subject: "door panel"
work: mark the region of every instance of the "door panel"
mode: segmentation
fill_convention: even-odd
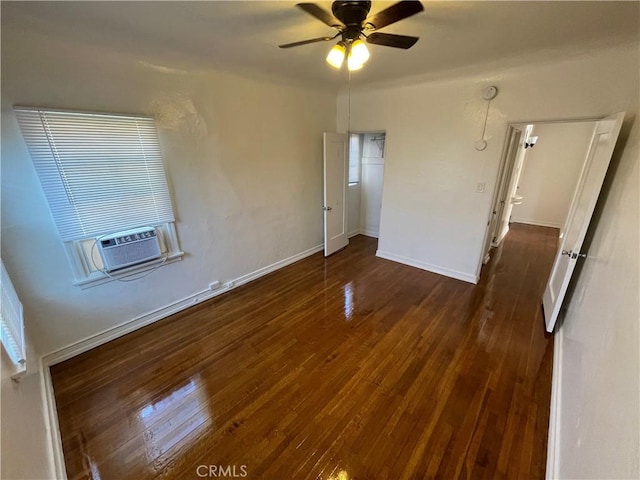
[[[610,116],[597,122],[594,128],[594,132],[573,198],[565,225],[563,229],[564,234],[543,296],[543,306],[547,331],[552,332],[554,328],[565,294],[578,259],[587,257],[580,250],[586,234],[596,203],[620,130],[624,117],[624,112]]]
[[[324,182],[324,255],[328,256],[345,247],[348,243],[347,211],[348,149],[347,134],[331,133],[324,133],[324,160],[323,164]]]
[[[519,153],[522,140],[522,130],[514,127],[514,129],[509,146],[507,156],[507,163],[503,178],[500,187],[498,197],[498,203],[495,210],[496,213],[492,219],[493,235],[490,241],[489,247],[498,245],[508,230],[509,214],[507,207],[507,203],[509,200],[509,192],[513,182],[513,172],[516,167],[517,159]]]
[[[515,159],[509,174],[507,188],[505,195],[502,199],[500,216],[498,222],[499,222],[496,237],[495,246],[499,245],[509,231],[509,224],[513,207],[512,199],[516,196],[520,178],[526,154],[526,150],[524,147],[524,139],[528,138],[533,129],[533,125],[528,125],[523,132],[521,130],[517,131],[515,147]]]

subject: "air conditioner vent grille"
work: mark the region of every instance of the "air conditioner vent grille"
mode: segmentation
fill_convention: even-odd
[[[101,238],[98,243],[99,248],[104,265],[106,271],[110,272],[119,269],[159,258],[162,254],[159,241],[155,228],[144,228],[120,233]]]

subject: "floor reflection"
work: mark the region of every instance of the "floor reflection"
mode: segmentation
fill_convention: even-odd
[[[327,480],[349,480],[349,476],[347,471],[343,470],[340,470],[340,471],[331,475]]]
[[[345,318],[348,322],[352,319],[355,308],[354,299],[354,287],[353,282],[350,282],[343,287],[344,303],[344,311]]]
[[[208,401],[203,388],[201,378],[197,375],[165,397],[140,409],[138,416],[145,430],[146,455],[149,461],[153,462],[157,461],[158,457],[166,454],[176,447],[183,449],[197,440],[200,433],[212,425],[213,420],[208,406]]]

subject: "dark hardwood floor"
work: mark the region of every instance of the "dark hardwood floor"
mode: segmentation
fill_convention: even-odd
[[[67,471],[70,479],[119,480],[213,478],[350,480],[375,479],[473,478],[540,479],[544,478],[552,361],[552,338],[545,336],[540,303],[557,244],[557,230],[515,224],[482,273],[481,282],[476,286],[374,257],[377,240],[355,236],[348,248],[325,260],[320,253],[223,295],[57,365],[51,367]]]

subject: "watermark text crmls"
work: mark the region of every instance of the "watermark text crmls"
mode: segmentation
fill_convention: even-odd
[[[247,465],[233,465],[199,465],[196,469],[197,476],[201,478],[242,478],[247,477],[248,474]]]

